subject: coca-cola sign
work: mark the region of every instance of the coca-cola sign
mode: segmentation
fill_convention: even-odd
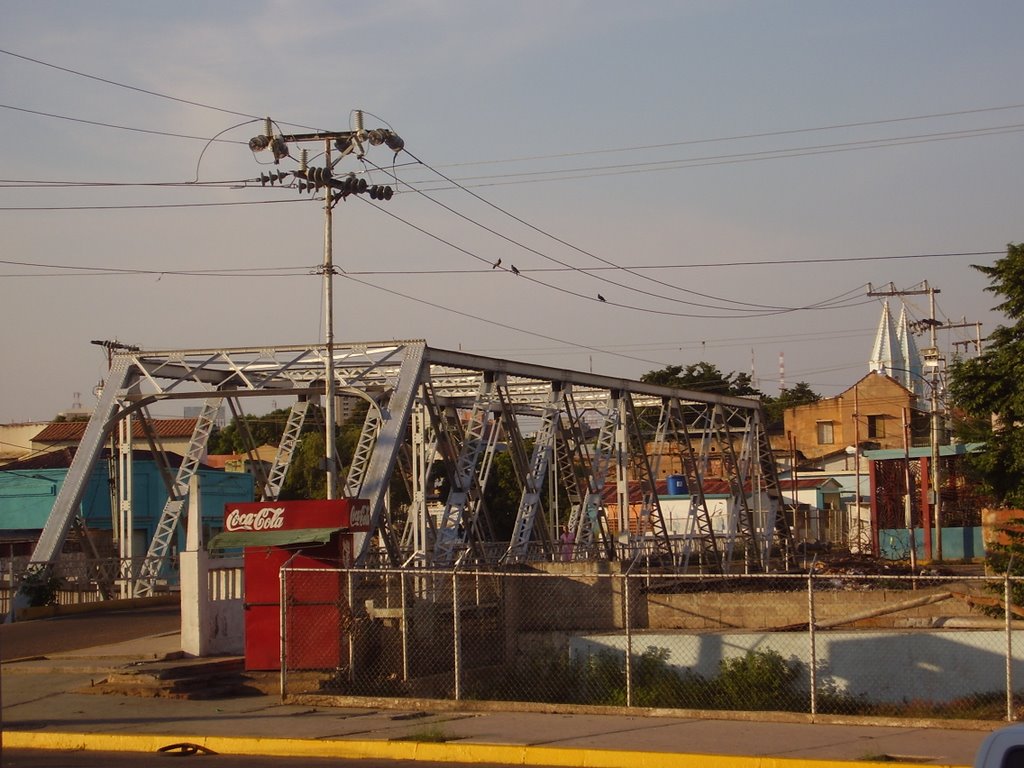
[[[251,532],[255,533],[314,528],[329,528],[340,531],[354,529],[367,529],[369,525],[369,502],[364,499],[336,499],[332,500],[271,500],[252,502],[230,502],[224,505],[224,529],[228,531]]]
[[[283,529],[285,520],[284,516],[285,508],[267,506],[254,511],[244,512],[237,508],[231,509],[225,517],[225,529],[229,531],[265,531]]]

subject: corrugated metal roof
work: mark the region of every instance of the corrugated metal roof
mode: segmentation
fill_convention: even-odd
[[[80,442],[87,426],[87,422],[81,421],[73,422],[59,422],[49,424],[33,438],[33,442],[41,443]],[[155,432],[159,437],[168,438],[190,438],[198,420],[194,418],[180,418],[178,419],[154,419],[149,422]],[[133,438],[145,440],[145,434],[139,421],[135,420],[133,424]]]
[[[0,466],[0,472],[48,469],[68,469],[77,451],[77,446],[71,446],[39,454],[30,458],[8,463]],[[154,456],[150,450],[134,449],[132,455],[134,461],[154,461]],[[181,455],[171,452],[165,452],[167,464],[173,468],[178,468],[184,459]],[[109,450],[104,449],[99,456],[100,461],[106,460],[109,456]],[[201,468],[211,468],[204,463],[199,463]]]

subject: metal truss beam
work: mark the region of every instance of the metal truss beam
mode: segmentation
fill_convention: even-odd
[[[572,509],[567,532],[573,544],[572,559],[591,557],[595,554],[592,550],[596,539],[603,545],[605,556],[614,560],[615,554],[605,516],[604,489],[615,454],[617,435],[620,423],[620,390],[615,389],[605,395],[607,399],[599,413],[601,420],[596,442],[591,453],[591,462],[587,482],[587,492],[580,505]]]
[[[155,581],[164,565],[188,499],[189,485],[192,478],[196,473],[203,457],[223,399],[219,397],[212,397],[205,400],[192,435],[187,451],[175,478],[173,491],[169,496],[163,509],[144,561],[141,566],[134,590],[135,596],[139,597],[151,595],[155,586]]]
[[[558,421],[563,405],[563,392],[561,387],[552,386],[549,401],[541,417],[541,422],[538,428],[533,450],[513,529],[512,537],[502,561],[510,563],[519,562],[527,558],[535,521],[542,504],[541,495],[548,473],[548,468],[553,452]]]
[[[484,375],[481,381],[477,395],[463,429],[463,436],[452,479],[452,484],[440,522],[437,529],[432,561],[435,566],[449,566],[465,546],[469,530],[475,521],[468,519],[467,513],[479,498],[482,491],[477,475],[480,460],[497,428],[493,415],[493,407],[499,402],[500,392],[494,376]]]
[[[78,512],[85,488],[96,462],[99,458],[110,431],[117,426],[116,416],[119,408],[119,400],[126,392],[126,388],[135,374],[129,361],[119,357],[113,360],[103,389],[96,407],[86,429],[64,482],[61,486],[31,558],[32,565],[51,566],[59,557],[69,530]]]
[[[280,442],[261,497],[265,501],[273,501],[278,499],[289,469],[294,452],[297,447],[310,406],[310,402],[305,398],[300,398],[291,407],[284,431]]]
[[[298,396],[265,489],[268,498],[278,495],[309,406],[307,399],[323,393],[327,367],[334,371],[336,389],[347,389],[379,405],[368,414],[345,486],[345,494],[370,499],[371,531],[362,542],[355,562],[366,566],[382,553],[393,565],[449,562],[466,550],[487,562],[551,556],[550,533],[544,524],[544,488],[569,500],[568,526],[574,538],[573,557],[617,557],[606,514],[606,485],[615,477],[621,522],[629,522],[630,486],[640,485],[640,528],[634,535],[620,525],[626,553],[635,551],[643,538],[654,541],[656,554],[675,557],[656,491],[661,447],[648,459],[645,443],[653,427],[640,421],[658,416],[658,443],[677,442],[689,485],[698,492],[690,506],[694,527],[683,546],[700,548],[705,565],[715,568],[722,563],[701,488],[709,468],[708,449],[712,443],[721,450],[743,536],[759,541],[746,493],[753,475],[769,499],[778,491],[766,438],[756,431],[758,402],[749,399],[714,395],[587,373],[431,348],[422,341],[335,343],[330,354],[324,345],[154,351],[121,351],[114,355],[111,375],[33,559],[44,564],[58,557],[81,497],[83,483],[116,422],[160,400]],[[489,532],[512,521],[493,521],[484,499],[488,478],[501,452],[508,452],[511,468],[522,490],[509,546],[498,549]],[[180,473],[151,545],[140,583],[151,584],[179,519],[178,503],[187,493],[186,477]],[[399,540],[391,529],[403,519],[388,507],[390,479],[407,454],[413,501],[406,520],[409,535]],[[434,474],[444,471],[453,489],[440,520],[430,506]],[[739,457],[732,453],[737,437],[753,430],[753,441]],[[776,538],[783,536],[784,515],[765,518]],[[453,550],[438,542],[447,528],[458,533]],[[123,500],[118,530],[131,515],[130,496]],[[184,465],[194,472],[199,442],[194,442]],[[131,475],[130,454],[122,463],[123,473]],[[763,561],[771,549],[758,546]],[[120,483],[130,493],[130,476]]]

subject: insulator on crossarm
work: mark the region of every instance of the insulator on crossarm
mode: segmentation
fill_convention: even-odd
[[[272,179],[266,174],[260,174],[259,179],[261,186],[265,186]]]
[[[331,173],[329,168],[323,167],[318,167],[310,170],[308,178],[311,179],[318,189],[323,186],[329,183],[331,178]]]
[[[281,159],[289,156],[289,150],[285,141],[279,137],[273,137],[270,141],[271,150],[274,156],[274,161],[276,165]]]
[[[404,149],[404,140],[392,131],[388,131],[385,140],[386,144],[396,155]]]

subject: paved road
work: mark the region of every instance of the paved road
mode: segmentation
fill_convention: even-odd
[[[80,614],[0,625],[0,661],[76,650],[180,630],[180,612],[177,605],[151,608]]]

